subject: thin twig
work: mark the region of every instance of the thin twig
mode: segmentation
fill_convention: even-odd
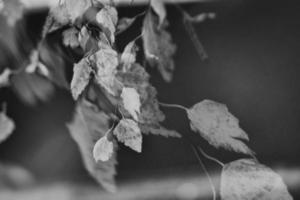
[[[164,107],[177,108],[187,111],[189,109],[185,107],[177,104],[170,104],[159,102],[159,106],[160,105]]]
[[[224,163],[213,157],[208,155],[208,153],[207,155],[199,145],[198,147],[197,147],[199,151],[200,151],[202,155],[208,159],[213,161],[217,163],[221,166],[223,167],[226,165]]]

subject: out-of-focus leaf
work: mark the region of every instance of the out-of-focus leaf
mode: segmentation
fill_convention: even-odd
[[[2,4],[2,9],[0,9],[0,14],[1,14],[6,17],[7,24],[10,26],[14,26],[15,25],[17,21],[21,19],[23,15],[24,5],[22,4],[20,0],[3,0],[1,4]]]
[[[157,66],[158,69],[165,81],[170,82],[172,79],[174,68],[174,63],[173,56],[176,50],[176,45],[172,42],[172,38],[169,32],[166,31],[167,24],[166,20],[162,26],[158,27],[157,17],[150,12],[148,12],[144,20],[142,33],[144,52],[146,59],[151,66]]]
[[[5,112],[0,112],[0,143],[6,140],[11,134],[14,130],[15,129],[15,125],[13,121],[7,116]]]
[[[186,15],[186,20],[187,20],[193,23],[199,23],[203,22],[207,19],[213,19],[217,16],[216,15],[215,13],[201,13],[197,15],[192,17],[193,16]]]
[[[123,65],[123,70],[126,71],[128,70],[133,63],[135,63],[136,59],[136,54],[137,48],[135,44],[135,41],[132,41],[128,43],[125,47],[123,52],[121,56],[121,62]]]
[[[114,178],[116,171],[115,166],[117,162],[116,159],[116,144],[114,144],[114,153],[108,161],[104,162],[100,161],[96,162],[93,157],[93,149],[97,141],[105,135],[109,128],[109,117],[105,113],[98,110],[97,107],[91,104],[86,101],[82,101],[77,105],[75,114],[72,122],[67,125],[71,134],[71,135],[76,142],[80,150],[84,164],[87,170],[94,179],[106,189],[109,191],[114,191],[116,190]]]
[[[137,17],[130,18],[124,17],[122,18],[118,21],[118,23],[116,29],[116,34],[119,34],[123,32],[129,28],[135,21]]]
[[[70,46],[68,47],[74,48],[78,47],[80,44],[79,45],[78,34],[78,30],[74,28],[70,28],[66,30],[63,33],[63,44],[66,46]]]
[[[50,76],[49,75],[49,72],[47,68],[44,64],[40,62],[39,57],[39,52],[35,49],[31,51],[29,64],[26,66],[25,71],[28,73],[33,73],[38,72],[42,75],[46,77]]]
[[[261,164],[254,160],[250,159],[240,159],[227,164],[224,166],[221,177],[221,192],[220,190],[222,200],[253,200],[257,199],[268,200],[292,200],[293,198],[289,193],[286,186],[283,181],[281,177],[269,168]]]
[[[164,0],[151,0],[150,3],[153,10],[155,11],[159,18],[159,25],[160,27],[163,23],[167,15],[166,9],[164,4]]]
[[[181,138],[181,134],[176,131],[172,130],[169,130],[159,125],[159,126],[144,125],[140,125],[141,127],[142,132],[143,134],[147,134],[160,135],[166,137],[170,137]]]
[[[12,73],[12,72],[9,68],[5,68],[1,74],[0,75],[0,88],[9,85],[9,82],[10,76]]]
[[[124,107],[131,115],[137,122],[138,120],[138,116],[140,113],[141,102],[140,101],[140,97],[136,90],[133,88],[124,87],[122,90],[121,96],[123,103]]]
[[[97,13],[96,18],[96,20],[104,30],[104,31],[107,35],[108,38],[110,38],[111,43],[114,43],[115,39],[116,26],[118,21],[118,15],[117,11],[114,7],[106,5]]]
[[[109,160],[112,156],[114,151],[113,144],[113,142],[108,140],[107,136],[105,135],[99,139],[96,143],[93,149],[93,156],[96,162],[101,161],[105,162]]]
[[[119,123],[115,128],[113,132],[115,136],[116,136],[118,140],[135,151],[140,153],[142,150],[142,136],[141,131],[137,123],[134,121],[130,119],[122,119]]]
[[[71,90],[73,97],[75,100],[78,99],[79,96],[84,90],[88,84],[90,79],[90,75],[92,71],[91,67],[89,65],[86,60],[87,59],[82,59],[79,63],[75,64],[74,65],[73,72],[74,70],[73,77],[71,83]]]
[[[191,122],[191,126],[193,130],[199,132],[201,136],[209,142],[209,143],[217,148],[222,147],[229,150],[250,155],[253,155],[253,152],[241,141],[238,139],[249,140],[248,135],[239,127],[239,123],[238,119],[229,112],[227,108],[224,104],[219,103],[209,100],[205,100],[196,104],[191,108],[187,110],[188,116]]]
[[[13,88],[17,94],[24,102],[32,105],[36,103],[39,100],[45,101],[49,99],[49,98],[54,92],[54,87],[52,83],[48,80],[36,74],[20,73],[17,74],[12,76],[11,79],[11,83],[13,87]]]

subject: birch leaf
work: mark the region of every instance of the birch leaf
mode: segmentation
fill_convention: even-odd
[[[127,146],[139,153],[142,151],[142,136],[141,131],[137,123],[134,121],[130,119],[122,119],[119,123],[114,130],[114,134],[120,142],[124,143]]]
[[[125,47],[123,52],[121,56],[121,62],[123,65],[124,70],[127,71],[134,62],[135,64],[136,58],[136,54],[137,48],[135,44],[135,41],[132,41],[128,43]]]
[[[137,122],[138,120],[138,114],[140,114],[140,108],[141,106],[140,97],[136,90],[133,88],[124,87],[122,91],[121,96],[123,103],[123,104],[125,108],[132,116]]]
[[[89,65],[85,59],[82,59],[79,63],[75,64],[73,70],[74,71],[73,76],[71,83],[71,89],[72,95],[75,100],[77,100],[79,96],[84,90],[88,84],[90,79],[90,75],[92,71],[91,67]]]
[[[9,85],[9,80],[10,76],[12,73],[10,69],[9,68],[5,68],[4,70],[0,75],[0,88],[5,86]]]
[[[93,149],[93,156],[96,162],[101,161],[105,162],[109,160],[112,157],[113,153],[113,142],[109,141],[106,135],[105,135],[97,141]]]
[[[159,28],[162,25],[167,15],[166,9],[164,3],[164,1],[162,0],[151,0],[151,2],[150,3],[152,8],[159,17]]]
[[[217,148],[222,147],[228,150],[232,150],[241,153],[252,155],[254,153],[239,139],[248,140],[248,136],[239,126],[239,122],[237,118],[230,113],[225,105],[209,100],[204,100],[191,108],[187,110],[188,116],[191,122],[191,126],[193,130],[199,132],[201,136],[209,142],[209,143]]]
[[[240,159],[225,165],[222,172],[221,179],[221,187],[220,191],[222,200],[254,200],[258,199],[269,200],[292,200],[292,197],[289,193],[286,186],[283,181],[281,177],[269,168],[261,164],[254,160],[250,159]]]
[[[116,51],[110,48],[105,48],[107,49],[101,49],[93,55],[96,62],[97,71],[96,75],[96,79],[99,84],[106,89],[106,91],[115,96],[118,92],[121,86],[119,84],[115,77],[116,75],[116,69],[118,65],[118,55]]]
[[[92,177],[108,191],[114,191],[116,190],[114,178],[116,171],[115,166],[117,162],[116,159],[116,144],[114,144],[114,153],[108,161],[104,162],[100,161],[96,162],[93,157],[93,149],[95,145],[99,138],[103,137],[109,128],[109,117],[105,113],[98,110],[95,106],[91,104],[86,101],[82,101],[77,105],[75,114],[72,122],[67,125],[72,137],[76,142],[79,148],[85,167]]]
[[[164,80],[168,82],[172,80],[174,68],[175,68],[173,57],[176,50],[176,46],[173,42],[170,33],[166,31],[167,24],[166,20],[159,29],[157,19],[151,12],[148,12],[144,20],[142,34],[144,53],[147,61],[152,67],[156,66],[161,74]]]
[[[14,130],[15,129],[15,125],[13,121],[7,116],[5,112],[0,112],[0,143],[1,143],[7,139],[11,134]]]
[[[108,38],[110,38],[111,43],[114,43],[115,39],[116,26],[118,21],[118,15],[117,11],[114,7],[106,5],[97,13],[96,17],[96,21],[104,28],[104,32],[106,33]]]

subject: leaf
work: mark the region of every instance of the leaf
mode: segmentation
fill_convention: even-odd
[[[97,13],[96,17],[96,21],[104,28],[108,38],[110,38],[111,43],[114,43],[115,39],[116,26],[118,21],[118,15],[117,11],[114,7],[106,5]]]
[[[5,68],[1,74],[0,75],[0,88],[9,85],[9,80],[12,73],[12,72],[9,68]]]
[[[39,58],[39,54],[38,50],[35,49],[31,51],[30,57],[30,61],[28,65],[26,66],[25,71],[28,73],[34,73],[38,71],[40,74],[46,77],[50,76],[49,75],[49,72],[47,68],[44,64],[40,62]]]
[[[17,21],[21,19],[23,15],[24,7],[23,3],[19,0],[3,0],[1,4],[2,4],[2,9],[0,9],[0,14],[1,14],[6,17],[7,24],[10,26],[14,26],[15,25]]]
[[[270,200],[292,200],[293,198],[289,193],[286,186],[280,176],[273,171],[269,168],[261,164],[254,160],[250,159],[240,159],[225,165],[222,172],[221,179],[221,187],[220,191],[222,200],[253,200],[257,199]]]
[[[106,135],[105,135],[97,141],[93,149],[93,156],[96,162],[101,161],[105,162],[109,160],[112,156],[114,151],[113,148],[113,142],[109,141]]]
[[[15,125],[13,121],[7,116],[5,112],[0,112],[0,143],[1,143],[7,139],[11,134],[14,130],[15,129]]]
[[[140,114],[140,108],[141,106],[140,97],[136,90],[133,88],[124,87],[122,91],[121,96],[123,103],[123,104],[125,108],[131,115],[137,122],[138,120],[138,114]]]
[[[150,3],[150,4],[152,8],[156,13],[159,17],[159,27],[162,26],[163,23],[167,15],[166,9],[164,4],[165,4],[163,0],[151,0]]]
[[[160,135],[166,137],[170,137],[181,138],[181,134],[176,131],[172,130],[169,130],[159,125],[159,126],[140,125],[141,127],[142,132],[143,134],[147,134]]]
[[[148,12],[144,20],[142,34],[144,52],[147,62],[152,66],[156,66],[161,74],[164,80],[168,82],[172,80],[174,68],[175,68],[174,63],[173,57],[176,50],[176,46],[173,42],[170,33],[166,31],[167,24],[166,20],[159,29],[157,19],[151,12]]]
[[[249,140],[248,136],[239,126],[239,122],[237,118],[232,115],[224,104],[219,103],[209,100],[204,100],[191,108],[187,110],[188,116],[191,122],[191,126],[193,130],[199,132],[201,136],[209,142],[209,143],[217,148],[222,147],[228,150],[232,150],[237,152],[246,154],[253,155],[253,152],[241,141],[238,139]]]
[[[70,28],[66,30],[63,33],[63,44],[66,46],[70,46],[68,47],[74,48],[78,47],[80,44],[79,45],[78,34],[78,30],[77,30],[74,28]]]
[[[116,34],[119,34],[123,32],[129,28],[135,21],[137,17],[138,16],[131,18],[124,17],[119,20],[118,21],[116,28]]]
[[[72,95],[75,100],[77,100],[79,96],[84,90],[88,84],[90,79],[90,77],[92,70],[88,63],[87,63],[86,59],[82,59],[79,63],[75,64],[73,70],[74,71],[73,76],[71,83],[71,89]]]
[[[116,175],[116,171],[115,166],[117,162],[116,159],[116,144],[114,144],[114,152],[112,156],[108,161],[104,162],[100,161],[96,162],[93,157],[93,149],[95,145],[99,138],[103,137],[109,128],[109,117],[105,113],[98,110],[95,106],[91,104],[86,101],[82,101],[77,105],[75,114],[72,122],[67,125],[72,137],[76,142],[79,148],[85,167],[92,177],[108,191],[116,191],[114,177]]]
[[[123,52],[121,56],[121,62],[123,65],[124,70],[127,71],[130,67],[132,64],[136,62],[136,54],[137,48],[135,44],[135,41],[132,41],[128,43],[125,47]]]
[[[96,63],[97,72],[96,75],[96,79],[99,84],[106,89],[106,91],[113,95],[117,95],[119,90],[121,86],[117,85],[119,84],[116,80],[115,76],[116,72],[116,69],[119,63],[118,60],[118,55],[116,51],[111,48],[107,48],[105,49],[101,49],[94,54],[94,59]]]
[[[137,123],[134,121],[130,119],[122,119],[115,128],[113,132],[113,134],[117,137],[118,141],[119,141],[123,143],[127,146],[139,153],[142,151],[142,136],[141,131]]]

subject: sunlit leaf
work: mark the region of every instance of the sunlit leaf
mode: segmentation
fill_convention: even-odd
[[[254,153],[239,139],[249,140],[247,134],[239,127],[239,123],[238,119],[229,112],[227,108],[224,104],[219,103],[209,100],[205,100],[199,103],[198,103],[191,108],[187,111],[189,118],[191,122],[191,126],[193,130],[199,132],[201,136],[207,140],[210,144],[216,147],[222,147],[226,149],[235,151],[241,153],[252,155]]]
[[[289,193],[286,186],[283,181],[281,177],[269,168],[261,164],[254,160],[250,159],[240,159],[225,165],[222,172],[221,179],[221,192],[220,190],[222,200],[263,200],[291,200],[293,199]]]
[[[113,142],[108,140],[107,136],[106,135],[102,137],[96,142],[96,143],[93,149],[93,156],[96,162],[101,161],[105,162],[109,160],[112,156],[114,151],[113,144]]]
[[[83,59],[78,63],[74,64],[73,71],[74,71],[73,76],[71,83],[71,90],[73,97],[75,100],[78,99],[79,96],[84,90],[88,84],[90,79],[90,75],[92,71],[91,67],[89,65],[86,60],[87,59]]]
[[[113,134],[117,137],[118,141],[122,142],[123,143],[127,146],[136,151],[140,153],[142,150],[142,136],[141,131],[137,123],[134,121],[130,119],[122,119],[119,123],[115,128]]]
[[[122,91],[121,96],[123,103],[124,107],[132,116],[137,122],[138,120],[138,116],[140,113],[141,102],[140,101],[140,97],[136,90],[133,88],[124,87]]]
[[[109,117],[105,113],[98,110],[97,107],[85,101],[78,103],[74,116],[73,121],[70,123],[68,125],[71,135],[76,142],[80,150],[83,161],[86,168],[93,178],[106,189],[110,191],[115,191],[115,186],[114,177],[116,173],[115,165],[117,164],[116,157],[116,144],[114,144],[114,153],[108,161],[104,162],[101,161],[95,162],[93,155],[93,149],[97,141],[104,136],[109,129]]]
[[[5,112],[0,112],[0,143],[6,140],[11,134],[14,130],[15,129],[15,125],[13,121],[7,116]]]

